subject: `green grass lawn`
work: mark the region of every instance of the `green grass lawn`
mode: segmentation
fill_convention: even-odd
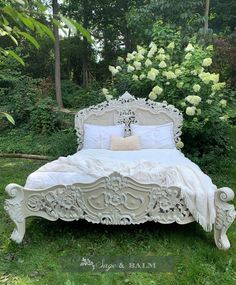
[[[14,226],[3,209],[3,202],[7,196],[3,190],[8,183],[14,182],[23,185],[27,176],[45,162],[17,159],[0,159],[0,214],[1,218],[0,233],[0,284],[33,284],[52,285],[56,284],[71,285],[102,285],[106,284],[111,285],[125,284],[130,285],[165,285],[169,284],[188,285],[192,284],[217,285],[236,284],[236,222],[232,225],[228,233],[231,244],[231,249],[225,252],[216,249],[213,238],[213,233],[206,233],[197,222],[182,226],[176,224],[168,225],[162,225],[151,222],[135,226],[116,226],[94,225],[85,221],[71,222],[56,221],[52,222],[38,218],[28,218],[26,233],[22,244],[18,245],[8,239]],[[173,256],[175,260],[175,271],[171,273],[147,273],[142,272],[134,273],[127,272],[117,273],[89,273],[67,272],[62,270],[62,258],[75,254],[79,256],[97,255],[104,256],[145,256],[149,255],[160,256]],[[213,164],[204,169],[212,178],[214,183],[218,186],[229,186],[236,190],[236,128],[231,132],[234,144],[230,157],[220,158]]]

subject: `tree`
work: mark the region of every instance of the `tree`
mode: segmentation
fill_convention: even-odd
[[[70,29],[76,33],[77,31],[81,32],[83,36],[91,42],[91,37],[87,30],[83,28],[80,24],[70,19],[63,17],[58,14],[58,2],[53,0],[54,11],[53,15],[47,13],[47,7],[42,4],[41,0],[35,0],[31,1],[23,0],[8,0],[10,1],[3,0],[0,4],[0,37],[9,37],[17,47],[19,45],[18,41],[23,38],[28,41],[38,49],[40,46],[36,39],[35,35],[42,37],[47,36],[55,41],[56,59],[56,84],[57,96],[59,107],[63,107],[60,91],[60,65],[59,42],[58,27],[63,28],[62,22]],[[4,57],[12,57],[18,61],[23,65],[25,64],[22,58],[16,52],[11,49],[4,48],[0,46],[0,54]],[[43,16],[51,17],[54,25],[54,31],[56,38],[50,28],[45,25],[42,21],[35,19]]]
[[[56,98],[58,105],[61,108],[63,108],[63,104],[61,92],[61,77],[60,58],[60,49],[59,32],[58,25],[56,25],[55,21],[54,21],[53,28],[55,40],[54,44],[55,62],[55,82]],[[59,5],[57,0],[52,0],[53,14],[53,19],[56,20],[58,20]]]
[[[205,36],[208,32],[208,26],[209,12],[210,0],[206,0],[205,2],[205,6],[204,21],[204,34]]]

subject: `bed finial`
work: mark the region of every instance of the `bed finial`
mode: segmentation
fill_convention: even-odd
[[[134,100],[135,99],[127,90],[121,97],[121,99],[126,100]]]

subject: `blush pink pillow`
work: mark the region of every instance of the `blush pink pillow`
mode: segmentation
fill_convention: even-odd
[[[126,138],[115,136],[111,136],[111,150],[116,151],[125,151],[136,150],[140,150],[140,145],[138,136],[134,136],[124,137]]]

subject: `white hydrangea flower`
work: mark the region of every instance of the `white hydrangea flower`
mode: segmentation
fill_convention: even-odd
[[[104,96],[108,95],[109,94],[109,90],[106,88],[102,88],[102,92]]]
[[[159,54],[164,54],[165,52],[166,51],[162,48],[161,47],[158,51]]]
[[[203,64],[201,65],[206,67],[211,65],[212,63],[212,59],[210,58],[205,58],[202,63]]]
[[[163,68],[167,67],[167,63],[166,65],[165,61],[161,61],[159,64],[160,69],[161,68]]]
[[[160,95],[163,91],[163,90],[160,86],[156,85],[157,86],[153,87],[152,92],[153,92],[158,95]]]
[[[164,54],[159,54],[156,56],[156,60],[157,59],[161,61],[164,61],[165,60],[167,56]]]
[[[192,57],[192,55],[189,51],[185,56],[185,59],[188,60]]]
[[[157,45],[153,42],[152,41],[149,45],[149,48],[152,48],[157,49]]]
[[[208,72],[201,72],[198,76],[205,84],[209,84],[211,79],[211,74]]]
[[[149,93],[149,98],[152,100],[156,100],[157,98],[156,92],[155,94],[153,91]]]
[[[129,73],[130,73],[134,71],[135,69],[133,66],[129,65],[128,64],[127,71]]]
[[[151,81],[155,81],[156,77],[156,74],[153,72],[149,71],[147,75],[147,79],[150,79]]]
[[[192,70],[190,73],[193,75],[197,75],[197,71],[196,70]]]
[[[119,62],[123,62],[125,60],[121,57],[119,55],[117,59]]]
[[[190,107],[187,107],[186,110],[186,114],[189,116],[194,116],[196,109],[196,107],[194,106]]]
[[[198,67],[197,69],[196,67],[197,74],[200,74],[204,72],[204,68],[202,67]]]
[[[170,79],[175,79],[176,77],[175,73],[171,71],[167,71],[169,72],[166,71],[162,73],[164,74],[163,75],[169,80]]]
[[[148,72],[147,77],[149,79],[153,81],[157,78],[156,77],[159,73],[160,72],[156,69],[154,68],[150,68],[152,69]]]
[[[185,49],[186,52],[190,52],[194,51],[194,48],[192,44],[190,42]]]
[[[189,95],[191,96],[188,96],[184,99],[187,101],[191,104],[197,106],[201,101],[202,100],[201,97],[193,95]]]
[[[134,74],[132,77],[133,80],[138,81],[139,79],[139,77],[138,76]]]
[[[175,48],[175,44],[176,43],[172,42],[168,44],[167,48],[170,49],[174,49]]]
[[[152,48],[148,53],[147,56],[148,58],[152,58],[154,56],[155,52]]]
[[[209,45],[206,49],[208,51],[213,51],[213,45]]]
[[[144,79],[146,76],[143,72],[139,77],[140,80]]]
[[[218,118],[223,121],[227,121],[229,117],[228,115],[224,115]]]
[[[183,148],[184,147],[184,143],[180,140],[176,143],[176,147],[179,149]]]
[[[219,91],[221,89],[225,87],[226,83],[224,82],[220,82],[222,83],[217,83],[213,84],[211,88],[213,92],[215,91]]]
[[[193,87],[194,92],[199,92],[201,88],[202,87],[198,84],[194,84]]]
[[[137,55],[137,51],[133,51],[132,54],[133,56]]]
[[[220,105],[223,109],[224,108],[227,106],[227,101],[225,99],[221,99],[219,103],[219,107]]]
[[[113,66],[110,66],[109,64],[109,70],[112,74],[114,76],[120,71],[118,70]]]
[[[134,63],[133,64],[136,70],[141,70],[141,63],[138,61],[134,61]]]
[[[180,81],[179,83],[178,81],[176,85],[178,89],[181,89],[183,87],[184,83],[185,82]]]
[[[183,107],[186,107],[186,102],[183,101],[179,104]]]
[[[175,75],[178,76],[182,74],[182,73],[181,69],[177,68],[175,71]]]
[[[145,62],[145,66],[148,67],[151,65],[152,65],[152,63],[150,59],[147,59]]]
[[[132,60],[134,60],[134,58],[135,58],[133,54],[129,53],[127,55],[126,61],[129,62]]]
[[[143,49],[143,47],[139,45],[136,46],[138,52]]]
[[[139,54],[143,55],[148,51],[146,49],[141,46],[137,45],[137,49]]]
[[[119,72],[120,71],[122,70],[121,66],[117,66],[116,68]]]
[[[135,58],[137,61],[141,61],[145,58],[144,57],[142,54],[138,53],[135,57]]]
[[[210,81],[212,81],[214,83],[218,83],[219,81],[219,74],[213,73],[211,73],[210,76]]]
[[[113,98],[113,96],[111,95],[107,95],[105,96],[107,101],[114,99]]]
[[[210,106],[212,104],[212,100],[211,99],[207,99],[206,101]]]

